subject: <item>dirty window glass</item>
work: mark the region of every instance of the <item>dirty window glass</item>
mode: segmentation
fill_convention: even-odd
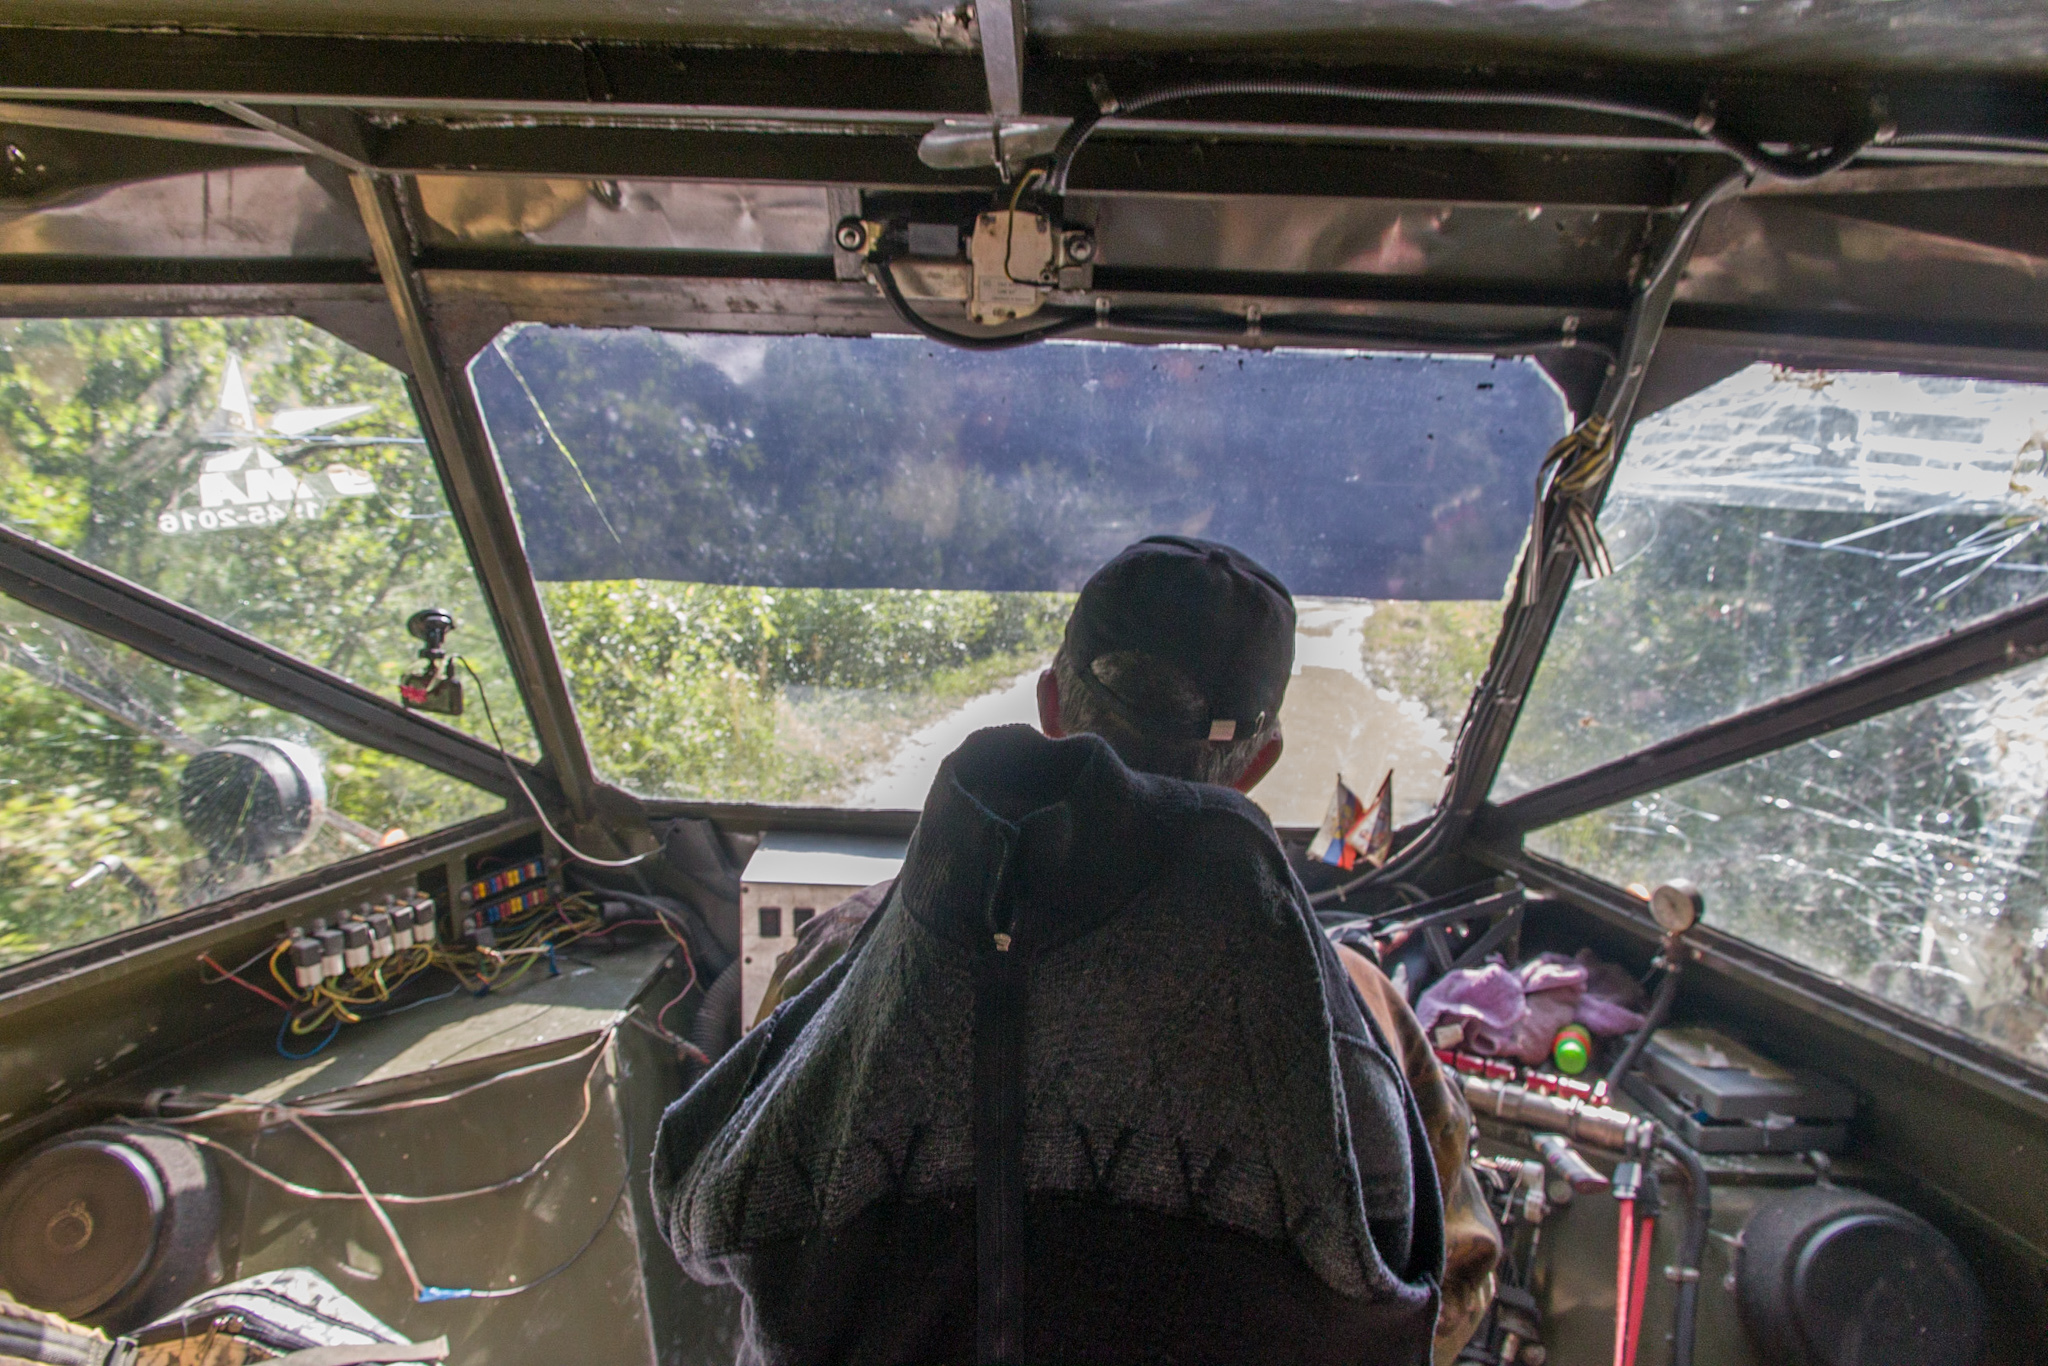
[[[0,521],[389,697],[420,649],[404,625],[412,612],[440,606],[458,619],[450,644],[485,678],[509,747],[531,753],[530,733],[401,377],[395,370],[306,323],[283,318],[0,320]],[[488,739],[484,716],[473,700],[453,725]]]
[[[1687,783],[1530,834],[1529,848],[1627,885],[1689,876],[1705,891],[1711,924],[2048,1067],[2048,961],[2040,954],[2048,926],[2048,666],[2036,664]]]
[[[1300,668],[1283,715],[1288,754],[1255,795],[1283,825],[1320,821],[1338,773],[1363,790],[1394,769],[1397,819],[1416,819],[1435,804],[1454,728],[1499,622],[1499,601],[1528,519],[1534,466],[1565,425],[1562,397],[1534,364],[1513,360],[1056,342],[1002,353],[966,353],[912,338],[744,337],[521,326],[500,335],[469,371],[502,465],[585,731],[604,776],[645,795],[918,808],[939,761],[975,727],[1036,719],[1032,682],[1056,649],[1074,591],[1101,562],[1142,535],[1174,531],[1233,542],[1277,571],[1301,600]]]
[[[1576,582],[1531,690],[1495,788],[1496,800],[1531,789],[1817,682],[2027,600],[2048,589],[2048,473],[2048,386],[1899,374],[1797,371],[1758,363],[1643,421],[1630,439],[1599,523],[1617,568],[1611,579]]]
[[[151,660],[114,643],[0,597],[0,788],[0,967],[453,824],[501,807],[498,798],[418,764],[338,739],[312,724]]]

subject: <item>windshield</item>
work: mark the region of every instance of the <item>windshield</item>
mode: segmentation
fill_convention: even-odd
[[[1362,789],[1394,769],[1397,817],[1410,820],[1434,806],[1455,724],[1498,622],[1498,603],[1529,517],[1533,468],[1567,422],[1561,394],[1531,361],[1057,342],[1000,353],[964,352],[909,338],[750,337],[520,326],[501,334],[469,371],[508,483],[574,696],[601,773],[644,795],[917,808],[938,761],[975,727],[1035,718],[1030,682],[1055,651],[1073,591],[1116,550],[1145,535],[1171,531],[1232,542],[1274,569],[1302,599],[1299,669],[1283,716],[1289,755],[1255,795],[1281,824],[1314,824],[1339,773]]]
[[[1632,433],[1599,522],[1616,566],[1611,578],[1576,582],[1523,708],[1493,793],[1498,801],[1824,680],[2048,591],[2048,473],[2048,386],[1887,373],[1797,371],[1759,362],[1642,421]]]
[[[0,320],[0,521],[390,698],[420,647],[404,625],[414,611],[439,606],[458,620],[450,646],[469,659],[497,699],[517,696],[400,373],[305,322],[286,318]],[[530,754],[533,745],[524,709],[515,703],[495,707],[507,745]],[[447,722],[487,740],[491,732],[479,707]]]

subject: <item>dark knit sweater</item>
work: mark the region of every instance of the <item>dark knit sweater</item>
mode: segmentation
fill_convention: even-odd
[[[752,1032],[664,1115],[654,1167],[655,1206],[662,1232],[691,1276],[740,1286],[747,1300],[742,1361],[770,1363],[1421,1363],[1428,1359],[1443,1257],[1441,1202],[1414,1098],[1321,933],[1262,813],[1229,790],[1133,773],[1095,736],[1053,741],[1013,726],[975,734],[941,768],[894,892],[846,957]]]

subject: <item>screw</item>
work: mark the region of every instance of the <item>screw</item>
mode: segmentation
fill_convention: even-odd
[[[1096,254],[1096,244],[1092,234],[1084,230],[1072,230],[1065,233],[1062,240],[1063,251],[1066,259],[1073,264],[1083,265],[1092,261]]]
[[[841,221],[835,228],[834,241],[841,250],[852,252],[862,250],[867,244],[867,227],[858,217],[850,217]]]

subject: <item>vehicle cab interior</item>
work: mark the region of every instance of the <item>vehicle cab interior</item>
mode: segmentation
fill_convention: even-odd
[[[686,1280],[656,1229],[648,1178],[660,1114],[773,1007],[777,970],[827,910],[895,875],[941,760],[983,727],[1028,722],[1078,588],[1119,548],[1157,532],[1229,542],[1285,580],[1299,613],[1281,762],[1254,790],[1327,934],[1381,966],[1474,1116],[1469,1161],[1503,1244],[1482,1317],[1445,1366],[1965,1366],[2039,1361],[2048,1335],[2048,64],[2048,12],[2023,0],[1302,0],[819,0],[803,7],[716,0],[15,0],[0,30],[0,1292],[50,1320],[0,1317],[0,1358],[86,1362],[360,1361],[730,1363],[742,1334],[737,1294]]]

